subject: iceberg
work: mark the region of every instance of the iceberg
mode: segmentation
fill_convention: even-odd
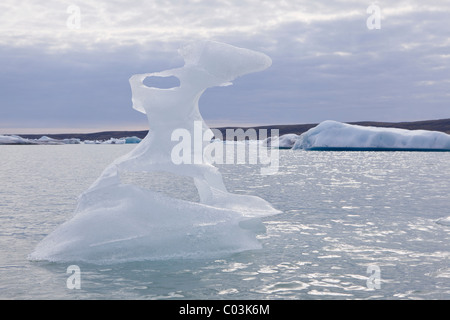
[[[98,140],[84,140],[83,143],[86,144],[102,144],[102,141]]]
[[[126,137],[122,139],[124,139],[126,144],[132,144],[139,143],[143,140],[142,139],[135,136],[131,137]]]
[[[275,146],[280,149],[292,149],[295,144],[299,138],[300,136],[296,134],[285,134],[278,137],[277,136],[273,137],[270,137],[262,141],[262,144],[267,147],[273,147]]]
[[[124,139],[111,138],[103,142],[103,144],[125,144],[126,142],[126,140]]]
[[[38,144],[38,142],[28,139],[26,139],[16,135],[0,135],[0,145],[31,145]]]
[[[61,140],[64,144],[81,144],[81,140],[78,138],[66,138]]]
[[[80,139],[74,138],[64,139],[60,140],[51,138],[46,136],[42,136],[41,138],[37,139],[28,139],[15,135],[0,135],[0,145],[9,145],[7,144],[14,145],[51,145],[74,144],[80,144]]]
[[[261,248],[256,236],[263,228],[260,218],[281,212],[264,199],[254,196],[235,194],[228,192],[217,167],[208,162],[189,164],[177,164],[172,161],[172,151],[177,142],[171,139],[173,131],[183,129],[190,133],[199,133],[210,138],[203,141],[203,145],[193,147],[190,156],[200,159],[202,150],[209,144],[213,134],[199,113],[198,100],[208,87],[231,85],[232,80],[249,73],[261,71],[271,66],[271,59],[264,54],[250,50],[212,41],[190,43],[179,51],[185,62],[183,67],[159,72],[133,75],[129,80],[132,94],[132,105],[134,109],[147,115],[150,130],[145,138],[129,153],[117,159],[106,168],[100,176],[80,197],[73,217],[58,227],[41,241],[29,256],[30,260],[43,260],[59,262],[82,261],[101,264],[143,260],[156,260],[176,258],[204,258]],[[180,177],[186,178],[191,183],[184,183],[169,187],[181,193],[195,189],[198,194],[198,201],[176,198],[160,192],[158,188],[146,188],[134,183],[122,182],[126,173],[135,173],[139,178],[145,174],[162,174],[170,184]],[[173,77],[180,79],[180,86],[164,89],[145,86],[144,81],[147,77]],[[158,184],[159,179],[149,178],[147,182]]]
[[[321,123],[317,126],[298,136],[292,149],[317,150],[366,150],[389,151],[450,151],[450,135],[441,132],[422,130],[410,130],[394,128],[370,127],[347,124],[328,120]]]
[[[86,144],[122,144],[135,143],[139,143],[140,141],[140,139],[136,137],[131,137],[127,138],[111,138],[107,140],[84,140],[83,143]]]
[[[42,136],[41,138],[37,139],[37,141],[39,144],[54,145],[59,145],[66,144],[63,141],[51,138],[47,136]]]

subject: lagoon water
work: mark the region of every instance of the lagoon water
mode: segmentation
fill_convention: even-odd
[[[72,216],[79,195],[88,188],[110,162],[131,150],[134,145],[76,145],[42,146],[0,146],[0,299],[450,299],[450,225],[449,221],[450,211],[450,152],[327,152],[292,150],[280,150],[280,168],[276,175],[261,175],[259,165],[219,165],[228,191],[235,193],[255,195],[267,200],[283,213],[262,219],[267,230],[257,235],[263,249],[237,253],[212,259],[190,259],[131,262],[107,265],[77,264],[80,269],[80,289],[67,288],[68,264],[30,261],[26,257],[46,235]]]

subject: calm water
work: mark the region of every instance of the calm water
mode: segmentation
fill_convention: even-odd
[[[129,145],[65,145],[61,146],[0,146],[0,298],[5,299],[450,299],[450,226],[438,220],[450,216],[450,153],[390,152],[316,152],[280,150],[280,168],[277,175],[261,176],[258,165],[220,165],[225,182],[230,192],[259,195],[284,213],[263,219],[267,230],[258,237],[264,249],[239,253],[214,260],[181,260],[161,262],[137,262],[103,266],[79,264],[81,272],[81,289],[69,290],[66,285],[68,264],[27,261],[27,256],[41,239],[72,216],[79,195],[98,177],[107,164],[135,146]],[[366,281],[374,278],[380,279],[379,285]]]

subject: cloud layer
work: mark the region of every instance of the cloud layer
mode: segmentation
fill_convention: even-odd
[[[56,128],[91,129],[135,127],[145,127],[145,118],[131,109],[128,79],[134,73],[151,72],[179,66],[183,63],[175,50],[188,41],[199,39],[212,39],[264,52],[273,58],[273,66],[262,73],[249,75],[235,81],[235,86],[209,89],[200,101],[202,115],[212,124],[235,124],[239,125],[317,122],[328,119],[343,121],[371,120],[388,121],[404,121],[450,117],[449,99],[450,85],[450,38],[448,34],[450,6],[446,1],[428,1],[422,4],[418,1],[376,2],[381,11],[381,29],[369,30],[365,24],[370,15],[366,10],[372,2],[336,0],[317,3],[310,1],[191,1],[95,1],[78,1],[74,3],[63,1],[34,2],[30,1],[3,1],[0,5],[0,60],[2,67],[0,78],[0,128],[3,132],[16,128]],[[73,13],[67,11],[70,5],[76,5],[80,11],[80,29],[69,28]]]

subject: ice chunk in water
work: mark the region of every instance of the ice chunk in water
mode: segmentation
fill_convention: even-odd
[[[209,130],[199,111],[198,102],[203,92],[209,87],[228,85],[237,77],[268,68],[271,64],[271,58],[261,53],[217,42],[205,41],[190,44],[179,50],[186,63],[183,67],[166,71],[133,75],[130,79],[133,108],[147,115],[150,129],[148,135],[129,153],[115,160],[80,198],[74,217],[60,226],[40,243],[29,258],[36,260],[63,261],[86,261],[94,263],[111,263],[135,260],[147,260],[190,257],[208,257],[220,254],[259,248],[255,235],[258,224],[254,220],[260,217],[278,213],[269,203],[258,197],[228,193],[217,168],[208,163],[184,164],[174,164],[171,158],[171,152],[176,142],[171,139],[172,131],[182,128],[192,133],[197,129],[204,133]],[[137,173],[168,173],[192,179],[198,193],[199,202],[190,201],[132,184],[125,184],[120,177],[128,172]],[[166,89],[146,86],[143,81],[148,77],[177,77],[181,85]],[[192,148],[192,157],[197,157],[203,148]],[[203,142],[203,147],[210,142]]]
[[[445,151],[450,150],[450,135],[441,132],[421,130],[410,130],[395,128],[373,127],[353,125],[328,120],[323,122],[299,136],[294,144],[293,149],[317,150],[344,149],[367,150],[402,150]]]

